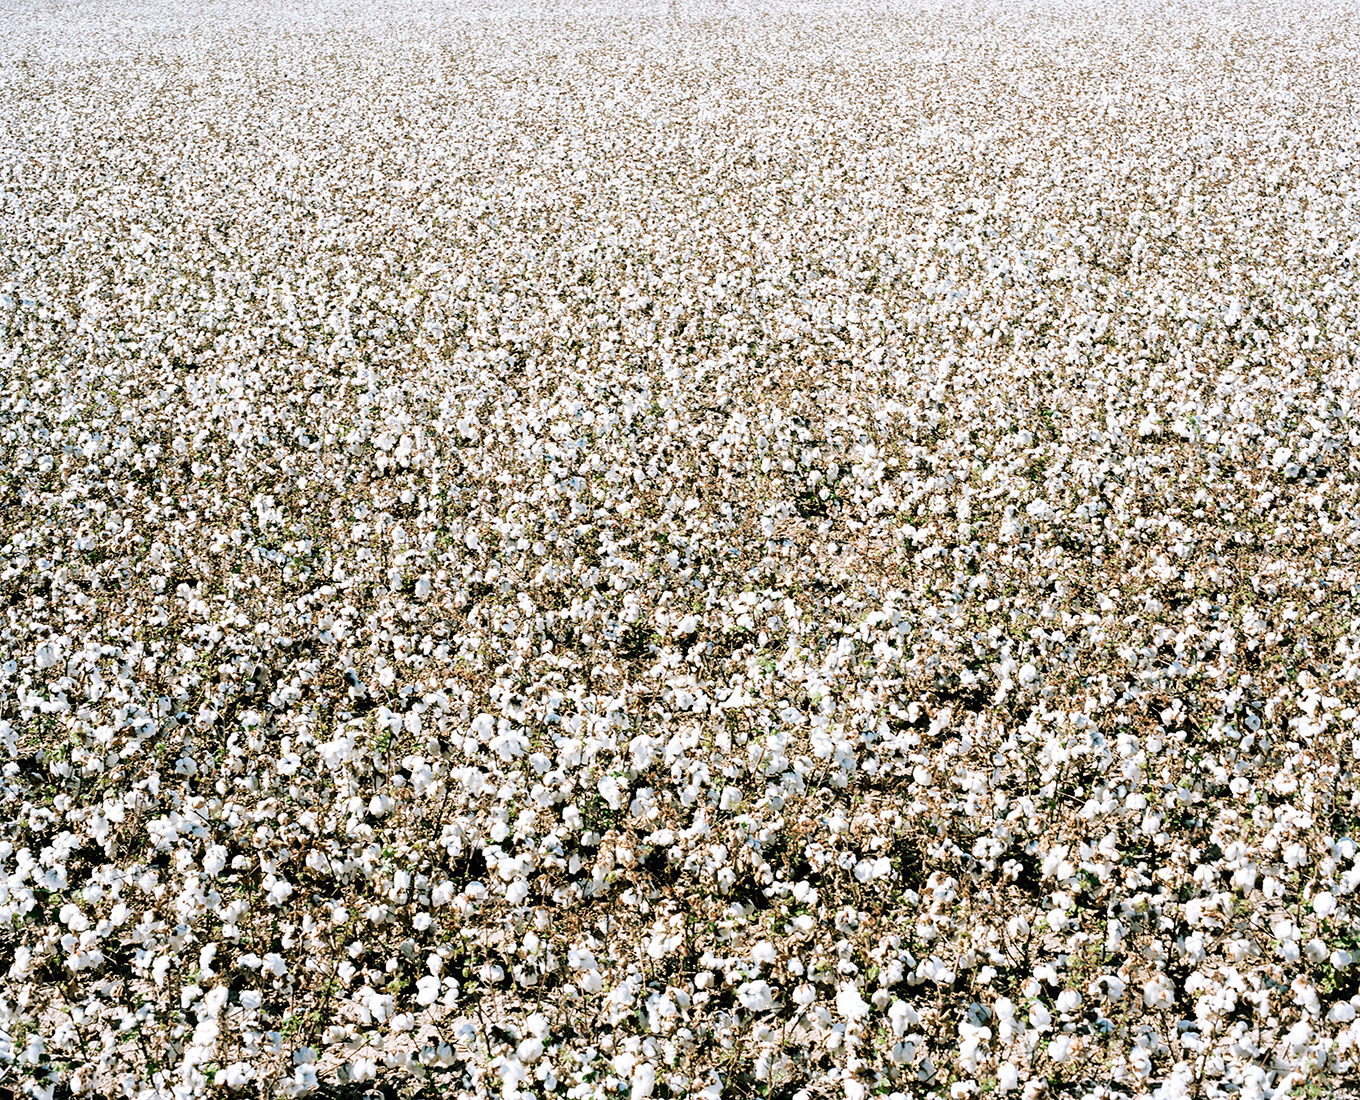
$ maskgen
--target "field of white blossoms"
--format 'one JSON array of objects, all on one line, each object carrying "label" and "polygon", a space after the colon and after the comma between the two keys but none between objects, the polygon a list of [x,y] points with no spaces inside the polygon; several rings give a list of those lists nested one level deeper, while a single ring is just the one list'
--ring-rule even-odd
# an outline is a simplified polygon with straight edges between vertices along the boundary
[{"label": "field of white blossoms", "polygon": [[1360,15],[1351,4],[755,3],[69,3],[15,0],[0,18],[0,1091],[36,1097],[360,1096],[909,1098],[1351,1096],[1360,1085],[1360,576],[1360,112]]}]

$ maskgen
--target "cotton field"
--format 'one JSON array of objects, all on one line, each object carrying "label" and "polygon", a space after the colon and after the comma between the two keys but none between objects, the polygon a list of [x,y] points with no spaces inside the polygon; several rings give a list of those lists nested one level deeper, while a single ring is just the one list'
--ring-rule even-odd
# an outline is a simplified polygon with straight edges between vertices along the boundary
[{"label": "cotton field", "polygon": [[1360,1092],[1360,599],[1360,242],[1360,18],[1352,4],[659,2],[81,3],[15,0],[0,17],[0,1079],[12,1096],[71,1097],[923,1098],[1328,1097]]}]

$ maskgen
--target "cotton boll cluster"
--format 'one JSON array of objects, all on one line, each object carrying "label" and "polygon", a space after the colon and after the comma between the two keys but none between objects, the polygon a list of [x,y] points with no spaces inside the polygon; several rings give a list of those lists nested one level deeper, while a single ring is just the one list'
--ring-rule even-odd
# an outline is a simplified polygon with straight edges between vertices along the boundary
[{"label": "cotton boll cluster", "polygon": [[8,21],[0,292],[0,758],[0,1062],[34,1095],[309,1095],[328,1082],[472,1095],[1027,1095],[1260,1095],[1345,1081],[1357,1062],[1356,760],[1360,753],[1356,360],[1355,14],[1027,4],[928,12],[847,6],[483,8],[383,1],[364,10],[146,7],[19,13]]}]

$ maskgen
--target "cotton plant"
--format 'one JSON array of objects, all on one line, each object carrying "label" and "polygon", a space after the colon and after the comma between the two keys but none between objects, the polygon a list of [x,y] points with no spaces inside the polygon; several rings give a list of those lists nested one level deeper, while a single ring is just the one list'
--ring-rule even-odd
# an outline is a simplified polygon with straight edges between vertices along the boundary
[{"label": "cotton plant", "polygon": [[1244,13],[994,6],[954,12],[620,7],[498,14],[392,0],[335,18],[226,4],[209,24],[167,7],[17,14],[1,32],[11,50],[0,204],[9,248],[0,284],[0,605],[0,1063],[26,1095],[309,1096],[340,1086],[466,1096],[1091,1096],[1267,1095],[1340,1088],[1356,1068],[1357,702],[1355,146],[1336,92],[1353,84],[1353,12]]}]

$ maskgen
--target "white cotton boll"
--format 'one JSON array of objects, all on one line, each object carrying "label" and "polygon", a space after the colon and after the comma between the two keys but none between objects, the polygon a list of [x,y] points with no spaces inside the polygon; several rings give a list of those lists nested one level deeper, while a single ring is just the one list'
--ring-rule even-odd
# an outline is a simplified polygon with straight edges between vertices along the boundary
[{"label": "white cotton boll", "polygon": [[230,990],[224,986],[220,986],[211,990],[204,998],[202,1012],[209,1018],[214,1018],[219,1015],[229,1000]]},{"label": "white cotton boll", "polygon": [[1327,1015],[1327,1021],[1334,1023],[1346,1023],[1356,1019],[1356,1009],[1351,1003],[1343,1001],[1333,1004]]},{"label": "white cotton boll", "polygon": [[255,1070],[245,1062],[236,1062],[228,1065],[222,1072],[221,1076],[217,1079],[228,1088],[234,1090],[244,1089],[254,1080]]},{"label": "white cotton boll", "polygon": [[602,776],[597,785],[597,790],[600,796],[612,810],[619,810],[622,805],[622,792],[617,778],[611,775]]},{"label": "white cotton boll", "polygon": [[919,1015],[911,1005],[901,1000],[895,1000],[887,1010],[887,1015],[895,1035],[900,1038],[906,1034],[909,1028],[916,1026],[919,1022]]},{"label": "white cotton boll", "polygon": [[1060,1064],[1065,1062],[1074,1055],[1079,1047],[1078,1037],[1073,1035],[1060,1035],[1049,1043],[1047,1049],[1048,1056],[1053,1062]]},{"label": "white cotton boll", "polygon": [[[474,746],[479,742],[488,742],[494,734],[496,727],[496,720],[493,715],[483,712],[475,717],[470,724],[469,730]],[[475,747],[468,752],[475,752]]]},{"label": "white cotton boll", "polygon": [[1031,1008],[1029,1014],[1030,1025],[1041,1031],[1047,1030],[1052,1024],[1052,1015],[1048,1008],[1041,1003],[1036,1002]]},{"label": "white cotton boll", "polygon": [[636,1065],[633,1069],[630,1081],[630,1100],[645,1100],[653,1095],[655,1085],[655,1070],[651,1062],[643,1061]]},{"label": "white cotton boll", "polygon": [[816,993],[814,987],[809,983],[805,982],[799,984],[795,989],[792,995],[794,1002],[802,1007],[805,1007],[813,1003],[816,999]]},{"label": "white cotton boll", "polygon": [[89,922],[78,906],[73,903],[68,903],[60,908],[58,916],[60,921],[64,924],[73,932],[80,932],[89,928]]},{"label": "white cotton boll", "polygon": [[1126,983],[1116,975],[1107,974],[1102,976],[1092,983],[1088,990],[1089,995],[1098,998],[1103,996],[1113,1003],[1118,1003],[1123,997],[1126,987]]},{"label": "white cotton boll", "polygon": [[766,966],[771,965],[776,961],[778,954],[773,944],[768,941],[761,941],[752,949],[751,956],[754,963]]},{"label": "white cotton boll", "polygon": [[1032,663],[1027,662],[1018,668],[1017,679],[1021,685],[1028,687],[1032,685],[1038,678],[1038,672],[1036,668]]},{"label": "white cotton boll", "polygon": [[535,1036],[522,1040],[516,1049],[516,1056],[524,1065],[532,1064],[542,1057],[545,1047],[541,1038]]},{"label": "white cotton boll", "polygon": [[773,1008],[774,1004],[773,994],[771,988],[767,982],[762,980],[745,983],[738,987],[736,995],[743,1007],[752,1012],[765,1012]]},{"label": "white cotton boll", "polygon": [[423,1006],[433,1005],[438,999],[442,981],[436,976],[428,975],[417,980],[416,984],[417,996],[417,1003]]},{"label": "white cotton boll", "polygon": [[1326,919],[1336,909],[1336,897],[1329,892],[1320,892],[1312,898],[1312,908],[1319,918]]},{"label": "white cotton boll", "polygon": [[488,747],[495,751],[502,761],[508,763],[524,755],[525,751],[525,745],[518,733],[512,729],[508,729],[491,739]]},{"label": "white cotton boll", "polygon": [[997,1072],[997,1088],[999,1092],[1006,1093],[1016,1090],[1019,1086],[1019,1073],[1015,1063],[1007,1062],[999,1066]]},{"label": "white cotton boll", "polygon": [[1060,1013],[1070,1013],[1076,1011],[1082,1002],[1081,994],[1074,989],[1065,989],[1057,997],[1055,1004]]},{"label": "white cotton boll", "polygon": [[741,790],[734,786],[726,786],[721,793],[719,806],[722,810],[733,810],[737,808],[741,805],[743,796]]},{"label": "white cotton boll", "polygon": [[844,1018],[850,1021],[857,1021],[868,1013],[870,1006],[862,997],[854,985],[846,983],[840,987],[835,1002],[838,1013]]},{"label": "white cotton boll", "polygon": [[1277,470],[1282,469],[1289,461],[1292,455],[1291,449],[1284,446],[1279,446],[1273,453],[1271,459],[1271,465]]},{"label": "white cotton boll", "polygon": [[640,735],[633,738],[630,744],[633,767],[637,772],[644,772],[650,767],[656,755],[658,748],[658,742],[654,739],[645,735]]},{"label": "white cotton boll", "polygon": [[276,880],[266,886],[266,900],[272,906],[279,906],[284,904],[294,891],[293,885],[285,880]]},{"label": "white cotton boll", "polygon": [[1296,979],[1293,984],[1294,998],[1294,1003],[1305,1009],[1309,1013],[1314,1015],[1320,1013],[1321,1007],[1318,994],[1315,988],[1302,979]]},{"label": "white cotton boll", "polygon": [[203,1046],[211,1046],[216,1042],[221,1030],[217,1021],[210,1016],[199,1021],[195,1027],[192,1040],[194,1045]]},{"label": "white cotton boll", "polygon": [[297,1068],[294,1073],[293,1078],[285,1088],[290,1096],[301,1097],[315,1090],[318,1083],[318,1075],[315,1065],[307,1064]]},{"label": "white cotton boll", "polygon": [[1143,991],[1143,998],[1145,1006],[1150,1009],[1159,1010],[1171,1007],[1174,1002],[1174,993],[1169,981],[1165,975],[1158,974],[1144,984]]}]

